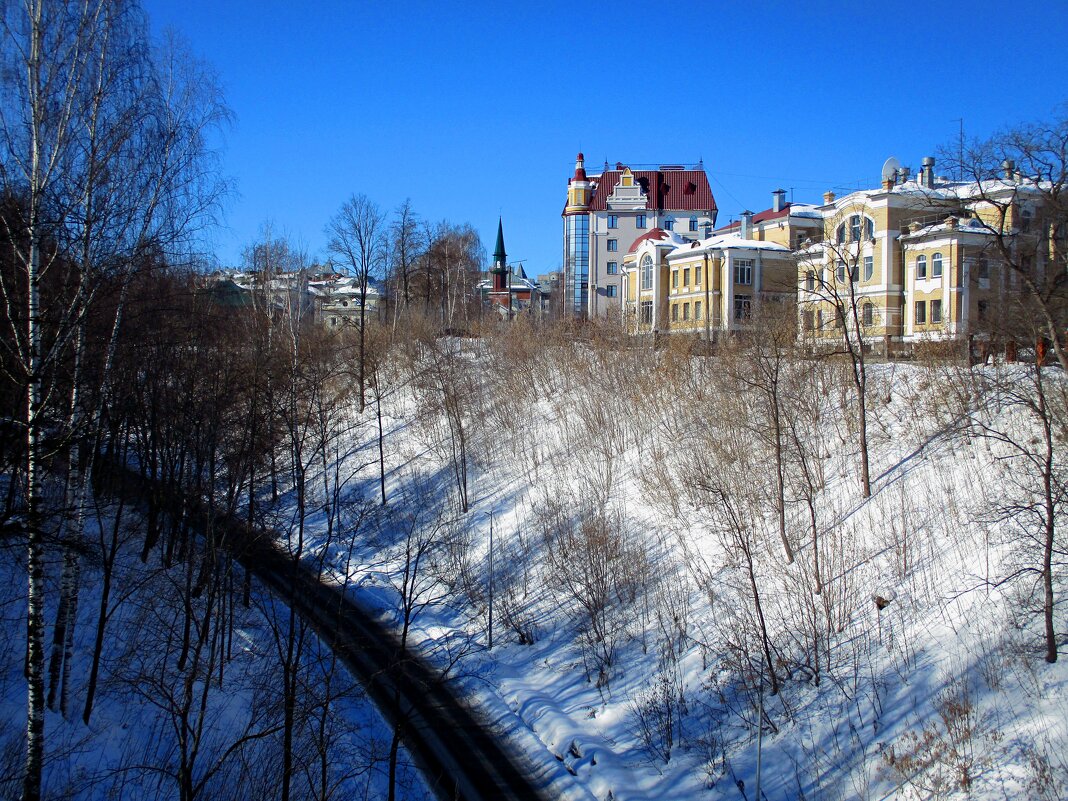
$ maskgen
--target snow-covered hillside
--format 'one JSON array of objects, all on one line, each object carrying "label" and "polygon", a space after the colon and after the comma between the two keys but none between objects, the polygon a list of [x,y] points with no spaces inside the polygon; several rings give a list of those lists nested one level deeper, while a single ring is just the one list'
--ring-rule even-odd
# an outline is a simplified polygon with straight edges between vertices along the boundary
[{"label": "snow-covered hillside", "polygon": [[[457,516],[455,430],[432,382],[406,384],[390,398],[386,437],[392,502],[405,509],[416,475],[422,504],[441,526],[440,585],[413,625],[428,654],[440,653],[461,628],[483,649],[462,661],[462,673],[486,710],[537,758],[559,761],[580,789],[599,799],[754,798],[758,718],[763,683],[762,794],[768,798],[1005,797],[1024,793],[1056,799],[1068,790],[1066,669],[1044,662],[1039,578],[1042,486],[1028,453],[1041,453],[1040,422],[1024,403],[1033,396],[1033,371],[1016,365],[967,369],[938,362],[868,365],[868,409],[872,494],[864,499],[858,477],[856,399],[843,365],[808,361],[784,365],[779,389],[788,419],[784,460],[785,534],[795,558],[789,565],[777,524],[773,454],[766,416],[752,379],[761,368],[744,353],[721,357],[596,345],[536,348],[515,339],[449,344],[448,373],[467,384],[461,411],[467,450],[469,510]],[[397,607],[383,577],[403,563],[368,565],[401,552],[386,547],[365,556],[349,578],[390,615]],[[494,599],[494,645],[487,650],[491,585]],[[1063,390],[1059,373],[1046,373],[1046,391]],[[1054,567],[1057,592],[1063,591],[1063,563]],[[1065,615],[1056,613],[1056,630],[1063,643]]]},{"label": "snow-covered hillside", "polygon": [[[760,797],[822,799],[1063,797],[1068,790],[1068,681],[1063,662],[1044,662],[1041,573],[1044,434],[1032,368],[1015,364],[967,368],[940,361],[869,365],[866,404],[872,496],[862,494],[856,389],[844,364],[735,349],[710,357],[691,354],[681,342],[656,350],[617,341],[574,341],[514,331],[482,339],[411,342],[380,364],[362,414],[352,394],[339,391],[311,434],[301,433],[301,482],[283,468],[275,501],[262,475],[255,517],[399,631],[448,675],[561,797],[580,799],[755,799],[760,741]],[[163,563],[163,550],[142,564],[143,511],[102,502],[90,527],[102,540],[85,558],[68,720],[49,712],[47,786],[54,796],[91,798],[114,792],[181,798],[182,725],[200,733],[190,773],[200,783],[191,797],[275,797],[280,756],[280,686],[299,677],[298,773],[293,796],[381,795],[391,734],[329,654],[281,606],[253,588],[250,609],[230,600],[203,626],[200,561]],[[4,629],[15,646],[4,652],[0,691],[7,718],[3,786],[15,792],[19,773],[23,578],[15,549],[4,565]],[[79,723],[100,601],[103,552],[119,515],[121,532],[96,709],[88,728]],[[1059,525],[1063,417],[1050,412],[1051,496]],[[1053,408],[1064,408],[1060,372],[1046,370],[1042,387]],[[239,569],[215,589],[225,598],[241,598]],[[1055,597],[1064,590],[1063,547],[1052,556]],[[185,648],[209,666],[198,674],[174,663]],[[407,772],[399,796],[420,799],[427,793]],[[1063,645],[1065,617],[1059,604],[1053,621]]]}]

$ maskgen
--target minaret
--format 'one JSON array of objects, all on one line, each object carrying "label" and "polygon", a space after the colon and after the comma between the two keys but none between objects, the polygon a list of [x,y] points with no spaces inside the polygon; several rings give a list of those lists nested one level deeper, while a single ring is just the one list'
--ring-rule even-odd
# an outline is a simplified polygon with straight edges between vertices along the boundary
[{"label": "minaret", "polygon": [[493,292],[505,292],[509,290],[506,284],[507,264],[503,233],[503,222],[499,217],[499,222],[496,243],[493,258],[493,267],[490,269],[493,277]]}]

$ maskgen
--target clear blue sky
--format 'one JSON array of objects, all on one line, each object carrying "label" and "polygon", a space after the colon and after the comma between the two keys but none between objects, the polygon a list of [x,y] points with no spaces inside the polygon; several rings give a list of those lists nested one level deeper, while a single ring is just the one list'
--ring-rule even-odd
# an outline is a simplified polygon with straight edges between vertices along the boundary
[{"label": "clear blue sky", "polygon": [[588,163],[686,163],[704,159],[723,223],[743,210],[767,208],[773,188],[792,188],[795,201],[815,201],[827,188],[876,185],[882,163],[891,154],[914,168],[940,145],[956,141],[961,117],[967,136],[985,136],[1005,126],[1049,117],[1068,95],[1062,48],[1068,29],[1068,4],[1062,0],[1028,3],[713,3],[449,3],[293,2],[289,0],[144,0],[154,31],[174,27],[217,70],[236,121],[227,138],[222,168],[237,183],[216,248],[223,265],[236,264],[266,220],[304,246],[312,257],[325,257],[324,225],[349,195],[362,192],[390,211],[408,197],[423,218],[472,223],[491,251],[498,215],[503,215],[509,260],[522,260],[533,275],[557,268],[561,258],[561,208],[577,150],[584,150]]}]

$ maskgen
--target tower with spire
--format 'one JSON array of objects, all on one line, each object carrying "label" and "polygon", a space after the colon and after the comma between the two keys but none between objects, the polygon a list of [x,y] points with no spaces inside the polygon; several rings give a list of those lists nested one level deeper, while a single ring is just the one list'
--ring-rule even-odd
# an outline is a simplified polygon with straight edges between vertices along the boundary
[{"label": "tower with spire", "polygon": [[503,220],[499,218],[497,235],[493,258],[493,263],[490,271],[492,283],[488,296],[490,304],[500,309],[502,313],[510,314],[512,310],[512,294],[503,233]]}]

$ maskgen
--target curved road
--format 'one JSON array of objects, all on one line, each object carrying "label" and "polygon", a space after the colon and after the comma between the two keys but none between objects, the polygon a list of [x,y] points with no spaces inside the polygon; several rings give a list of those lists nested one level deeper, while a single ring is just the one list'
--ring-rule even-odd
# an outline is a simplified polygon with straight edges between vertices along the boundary
[{"label": "curved road", "polygon": [[[397,638],[344,593],[343,588],[323,583],[316,572],[280,551],[267,531],[249,529],[244,522],[218,513],[212,516],[203,505],[187,505],[187,517],[192,528],[205,531],[210,520],[212,530],[223,534],[224,544],[246,569],[282,601],[291,604],[359,680],[388,724],[403,726],[403,744],[416,761],[427,784],[442,801],[545,801],[558,796],[549,790],[551,775],[539,781],[518,766],[524,760],[496,738],[428,664],[409,652],[403,661],[398,661],[399,645]],[[123,476],[106,490],[143,500],[147,484],[135,470],[114,466]]]},{"label": "curved road", "polygon": [[396,638],[343,593],[342,588],[323,584],[310,568],[298,564],[271,546],[242,537],[247,547],[232,549],[245,567],[284,602],[291,603],[358,679],[390,725],[403,724],[403,743],[417,761],[427,783],[443,801],[454,799],[469,801],[505,799],[545,801],[550,797],[516,766],[516,757],[489,733],[430,667],[411,654],[398,663],[399,644]]}]

